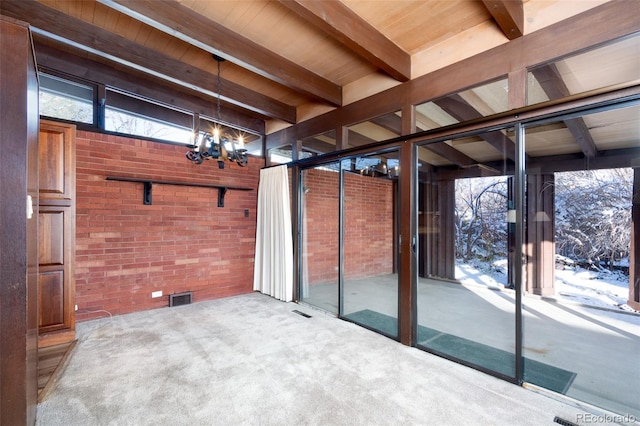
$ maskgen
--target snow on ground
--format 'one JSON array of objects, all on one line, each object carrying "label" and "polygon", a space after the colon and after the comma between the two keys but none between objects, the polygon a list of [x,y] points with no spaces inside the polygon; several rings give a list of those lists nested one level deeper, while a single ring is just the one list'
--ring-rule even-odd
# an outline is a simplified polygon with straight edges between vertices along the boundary
[{"label": "snow on ground", "polygon": [[[619,309],[632,310],[626,304],[628,297],[628,277],[620,271],[610,271],[606,270],[596,271],[587,270],[578,266],[568,265],[563,265],[563,269],[556,269],[556,291],[555,298],[561,301],[569,301],[582,304],[613,309]],[[482,284],[492,287],[503,288],[507,286],[507,259],[501,259],[490,263],[477,260],[466,262],[458,260],[456,264],[456,277],[462,284]]]}]

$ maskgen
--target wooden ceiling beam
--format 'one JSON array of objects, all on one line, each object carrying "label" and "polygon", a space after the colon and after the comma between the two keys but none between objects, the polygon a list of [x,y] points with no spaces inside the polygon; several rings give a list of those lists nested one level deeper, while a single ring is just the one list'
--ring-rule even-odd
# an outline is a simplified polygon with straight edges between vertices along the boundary
[{"label": "wooden ceiling beam", "polygon": [[411,76],[411,59],[410,55],[340,1],[294,0],[281,0],[282,4],[310,23],[329,35],[376,67],[384,71],[397,80],[403,82],[410,80]]},{"label": "wooden ceiling beam", "polygon": [[373,123],[393,133],[399,137],[402,133],[402,118],[395,114],[385,114],[387,115],[380,116],[370,120]]},{"label": "wooden ceiling beam", "polygon": [[523,36],[524,32],[524,17],[523,0],[483,0],[484,5],[491,14],[506,37],[510,40]]},{"label": "wooden ceiling beam", "polygon": [[[536,157],[530,157],[526,163],[526,170],[528,174],[534,174],[579,171],[585,170],[585,162],[583,154],[565,154]],[[498,161],[489,163],[484,168],[476,168],[456,169],[450,166],[438,167],[436,171],[437,179],[446,180],[494,175],[514,175],[514,164]],[[640,148],[634,147],[602,151],[599,157],[590,160],[588,170],[596,170],[618,168],[628,168],[637,167],[637,160],[640,156]],[[491,170],[500,170],[497,174]]]},{"label": "wooden ceiling beam", "polygon": [[199,14],[175,1],[141,0],[97,0],[101,3],[144,23],[202,49],[214,54],[275,82],[312,97],[329,103],[335,106],[342,106],[342,87],[277,54],[209,19]]},{"label": "wooden ceiling beam", "polygon": [[[438,155],[443,158],[452,162],[460,167],[469,167],[477,165],[478,162],[447,143],[443,142],[432,143],[422,147]],[[394,114],[387,114],[370,121],[400,136],[401,132],[402,118]],[[417,129],[418,132],[424,129]]]},{"label": "wooden ceiling beam", "polygon": [[478,162],[450,145],[444,142],[439,142],[431,144],[420,146],[438,155],[443,158],[448,160],[452,162],[458,166],[464,168],[470,167],[478,165]]},{"label": "wooden ceiling beam", "polygon": [[[73,46],[129,67],[197,90],[212,96],[217,95],[208,88],[212,86],[217,76],[150,49],[81,20],[65,14],[55,9],[33,0],[14,1],[4,0],[0,4],[0,11],[4,14],[29,23],[33,28],[33,32]],[[221,84],[221,100],[254,112],[291,123],[296,123],[296,112],[295,108],[229,81],[223,80]]]},{"label": "wooden ceiling beam", "polygon": [[336,146],[324,141],[311,137],[313,138],[307,138],[302,141],[302,145],[303,151],[313,152],[317,154],[322,154],[331,152],[335,151]]},{"label": "wooden ceiling beam", "polygon": [[[557,68],[554,64],[549,64],[533,69],[532,73],[544,91],[551,100],[555,99],[559,99],[570,96],[570,92],[563,80]],[[592,158],[599,155],[597,147],[585,122],[581,117],[564,120],[564,122],[582,151],[586,157]]]},{"label": "wooden ceiling beam", "polygon": [[[484,117],[477,110],[470,105],[459,95],[455,94],[450,96],[433,101],[437,105],[454,118],[460,122],[468,121]],[[484,140],[508,158],[515,161],[515,143],[500,131],[491,131],[477,135]]]},{"label": "wooden ceiling beam", "polygon": [[348,147],[356,147],[365,146],[377,142],[377,141],[350,129],[348,132]]}]

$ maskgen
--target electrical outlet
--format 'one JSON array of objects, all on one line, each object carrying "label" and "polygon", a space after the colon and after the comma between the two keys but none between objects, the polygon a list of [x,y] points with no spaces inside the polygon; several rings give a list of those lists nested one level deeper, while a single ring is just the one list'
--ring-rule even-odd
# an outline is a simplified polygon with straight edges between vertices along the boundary
[{"label": "electrical outlet", "polygon": [[151,293],[151,297],[154,298],[162,297],[163,293],[162,291],[155,291]]}]

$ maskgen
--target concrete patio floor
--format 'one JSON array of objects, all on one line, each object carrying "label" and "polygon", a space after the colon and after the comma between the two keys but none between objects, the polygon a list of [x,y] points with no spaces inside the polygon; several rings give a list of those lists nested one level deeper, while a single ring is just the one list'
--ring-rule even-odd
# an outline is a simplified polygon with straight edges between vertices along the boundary
[{"label": "concrete patio floor", "polygon": [[[621,414],[629,414],[640,420],[640,399],[637,394],[640,387],[640,315],[621,310],[617,311],[560,302],[552,298],[524,295],[523,300],[523,356],[577,374],[565,396]],[[420,279],[417,292],[418,324],[511,353],[515,353],[515,291],[493,288],[482,285],[467,285],[429,279]],[[386,275],[362,279],[346,281],[344,292],[344,315],[367,309],[397,318],[397,275]],[[305,302],[333,312],[337,312],[337,284],[332,284],[309,285]]]}]

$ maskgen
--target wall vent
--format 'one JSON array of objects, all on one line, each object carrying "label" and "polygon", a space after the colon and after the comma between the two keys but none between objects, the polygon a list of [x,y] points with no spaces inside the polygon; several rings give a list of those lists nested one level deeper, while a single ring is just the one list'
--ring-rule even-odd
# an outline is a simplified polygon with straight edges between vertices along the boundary
[{"label": "wall vent", "polygon": [[298,310],[293,310],[292,312],[302,316],[306,318],[311,318],[311,315],[309,315]]},{"label": "wall vent", "polygon": [[169,305],[170,307],[183,305],[187,305],[192,303],[192,292],[185,292],[183,293],[178,293],[169,295]]},{"label": "wall vent", "polygon": [[577,424],[562,418],[555,416],[554,421],[554,422],[559,424],[563,426],[578,426]]}]

